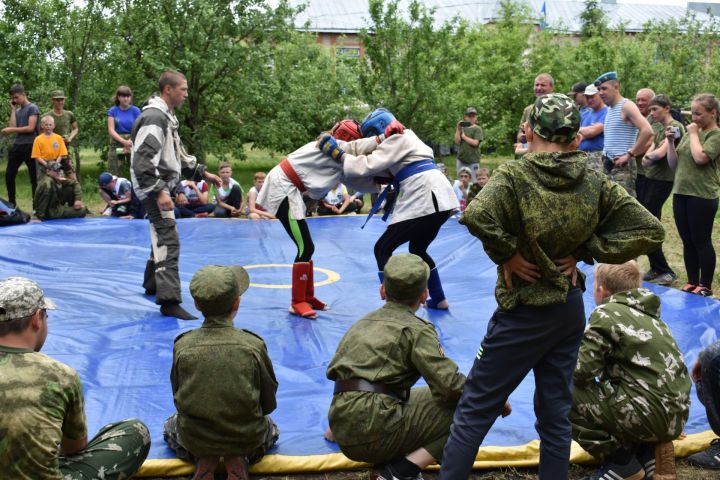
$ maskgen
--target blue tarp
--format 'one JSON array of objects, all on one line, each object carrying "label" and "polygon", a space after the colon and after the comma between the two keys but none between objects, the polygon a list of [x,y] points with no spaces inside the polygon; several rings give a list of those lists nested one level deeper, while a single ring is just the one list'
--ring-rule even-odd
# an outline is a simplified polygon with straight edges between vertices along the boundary
[{"label": "blue tarp", "polygon": [[[18,274],[36,280],[60,308],[50,313],[49,336],[43,352],[78,369],[84,385],[90,433],[94,434],[104,423],[137,416],[149,425],[153,442],[149,459],[175,458],[162,439],[162,423],[174,410],[169,379],[173,340],[179,333],[200,326],[200,320],[187,322],[161,316],[151,297],[144,296],[141,282],[149,248],[148,222],[97,218],[46,222],[8,228],[1,230],[0,278]],[[386,226],[377,218],[361,231],[362,217],[309,218],[315,245],[316,283],[328,279],[333,283],[317,287],[317,295],[333,307],[313,321],[288,315],[290,270],[296,249],[278,221],[247,221],[192,218],[178,222],[182,248],[180,267],[186,309],[196,312],[187,288],[193,273],[205,264],[237,264],[249,267],[252,286],[243,296],[236,326],[252,330],[266,340],[279,383],[278,408],[272,415],[281,430],[280,440],[271,453],[298,456],[338,452],[337,446],[322,440],[333,385],[325,378],[326,367],[340,339],[352,323],[381,304],[372,246]],[[457,361],[462,371],[468,371],[496,304],[493,293],[497,271],[478,241],[451,217],[429,250],[439,268],[452,309],[448,312],[418,310],[418,314],[434,323],[448,356]],[[662,311],[691,367],[699,351],[715,340],[720,323],[720,302],[662,287],[650,286],[663,299]],[[536,438],[532,402],[533,379],[529,375],[512,396],[513,415],[497,421],[483,445],[507,446],[524,444]],[[703,409],[693,391],[691,416],[686,428],[689,434],[709,429]],[[593,309],[592,291],[585,293],[587,314]],[[592,285],[592,268],[586,266],[588,285]]]}]

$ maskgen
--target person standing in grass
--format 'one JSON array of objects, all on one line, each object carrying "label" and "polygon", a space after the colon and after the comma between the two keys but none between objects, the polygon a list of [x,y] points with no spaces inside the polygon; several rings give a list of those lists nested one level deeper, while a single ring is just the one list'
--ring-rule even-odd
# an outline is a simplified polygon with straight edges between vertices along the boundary
[{"label": "person standing in grass", "polygon": [[707,297],[713,295],[712,284],[716,266],[716,256],[712,241],[712,228],[718,208],[718,200],[720,196],[720,128],[718,128],[718,117],[720,110],[717,98],[713,94],[706,93],[695,96],[691,105],[692,121],[687,127],[687,133],[675,148],[675,132],[671,125],[664,130],[667,140],[667,159],[669,166],[675,170],[675,179],[673,189],[673,209],[676,225],[682,241],[684,261],[688,279],[683,291]]}]

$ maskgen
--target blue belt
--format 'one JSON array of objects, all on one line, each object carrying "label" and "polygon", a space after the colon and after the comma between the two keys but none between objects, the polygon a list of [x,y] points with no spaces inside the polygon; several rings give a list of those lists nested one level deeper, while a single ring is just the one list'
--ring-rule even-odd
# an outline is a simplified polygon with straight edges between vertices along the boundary
[{"label": "blue belt", "polygon": [[398,171],[393,180],[380,194],[372,206],[364,223],[361,228],[363,228],[367,223],[377,212],[380,208],[382,204],[387,198],[390,191],[395,191],[396,194],[394,198],[386,204],[382,220],[386,221],[393,209],[395,200],[396,200],[400,190],[400,183],[412,176],[426,171],[438,169],[433,159],[424,159],[410,164]]}]

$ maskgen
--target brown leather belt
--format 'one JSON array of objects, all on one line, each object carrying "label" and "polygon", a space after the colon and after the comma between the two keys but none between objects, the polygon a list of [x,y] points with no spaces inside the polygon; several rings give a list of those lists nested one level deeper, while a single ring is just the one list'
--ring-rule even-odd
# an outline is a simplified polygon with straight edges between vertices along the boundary
[{"label": "brown leather belt", "polygon": [[363,379],[355,378],[356,379],[339,380],[335,381],[334,391],[334,395],[345,392],[352,391],[356,391],[376,393],[384,394],[400,400],[405,400],[407,395],[402,395],[388,385],[380,383],[374,383]]},{"label": "brown leather belt", "polygon": [[300,178],[289,162],[287,157],[280,162],[280,167],[289,179],[301,192],[305,192],[307,190]]}]

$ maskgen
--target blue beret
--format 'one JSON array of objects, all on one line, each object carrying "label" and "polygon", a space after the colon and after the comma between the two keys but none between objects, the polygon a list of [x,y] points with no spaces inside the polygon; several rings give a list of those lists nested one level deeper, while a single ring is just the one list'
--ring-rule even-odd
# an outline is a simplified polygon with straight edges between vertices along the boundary
[{"label": "blue beret", "polygon": [[598,86],[605,82],[612,80],[618,80],[618,77],[617,72],[613,71],[609,72],[607,72],[603,74],[596,79],[594,83],[595,86]]}]

